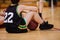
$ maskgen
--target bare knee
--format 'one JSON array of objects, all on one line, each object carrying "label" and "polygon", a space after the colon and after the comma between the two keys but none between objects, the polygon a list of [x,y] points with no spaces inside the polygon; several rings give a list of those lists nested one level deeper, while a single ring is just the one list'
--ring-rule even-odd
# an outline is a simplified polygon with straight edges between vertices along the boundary
[{"label": "bare knee", "polygon": [[24,17],[26,21],[26,25],[28,25],[32,18],[35,14],[35,12],[28,12],[25,17]]}]

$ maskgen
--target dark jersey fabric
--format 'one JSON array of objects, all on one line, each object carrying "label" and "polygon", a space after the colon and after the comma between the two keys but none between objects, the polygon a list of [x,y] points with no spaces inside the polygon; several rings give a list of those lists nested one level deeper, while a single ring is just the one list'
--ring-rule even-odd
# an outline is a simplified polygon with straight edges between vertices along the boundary
[{"label": "dark jersey fabric", "polygon": [[[12,20],[14,22],[10,23],[8,22],[4,23],[4,25],[6,28],[6,30],[10,31],[8,30],[13,31],[18,30],[18,26],[21,25],[25,25],[26,23],[24,19],[22,17],[21,12],[18,16],[17,10],[16,12],[17,8],[18,5],[13,5],[15,6],[9,6],[6,10],[7,15],[6,13],[7,17],[4,19],[7,20],[9,19],[10,21]],[[11,13],[13,14],[13,16],[12,18],[11,15],[8,14]],[[10,20],[9,17],[11,17]],[[20,15],[20,16],[19,17],[19,15]]]}]

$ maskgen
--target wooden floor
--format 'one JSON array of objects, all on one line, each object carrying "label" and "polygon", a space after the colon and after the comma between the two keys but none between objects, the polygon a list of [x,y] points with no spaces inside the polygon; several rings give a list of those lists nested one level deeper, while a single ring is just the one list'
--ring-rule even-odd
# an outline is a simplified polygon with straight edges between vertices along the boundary
[{"label": "wooden floor", "polygon": [[[60,30],[46,30],[42,31],[44,30],[39,30],[38,28],[34,31],[30,31],[27,33],[23,33],[19,34],[21,33],[17,34],[11,34],[6,32],[5,29],[6,28],[0,28],[0,40],[60,40]],[[54,10],[55,8],[54,13],[55,14],[51,14],[50,8],[46,7],[45,7],[43,11],[43,17],[44,19],[49,21],[49,23],[54,24],[54,28],[56,28],[60,29],[60,7],[55,7]]]}]

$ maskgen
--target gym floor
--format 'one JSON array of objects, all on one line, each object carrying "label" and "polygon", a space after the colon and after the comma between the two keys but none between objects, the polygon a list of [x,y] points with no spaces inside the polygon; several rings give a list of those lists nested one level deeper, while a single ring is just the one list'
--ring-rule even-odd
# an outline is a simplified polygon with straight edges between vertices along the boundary
[{"label": "gym floor", "polygon": [[39,30],[39,28],[38,28],[34,31],[30,31],[27,33],[22,33],[16,34],[12,33],[14,34],[8,33],[5,31],[5,28],[0,28],[0,40],[60,40],[60,7],[54,7],[54,13],[52,15],[50,7],[44,7],[43,10],[43,17],[44,19],[50,21],[48,22],[54,24],[54,28],[55,28],[57,29],[45,30]]}]

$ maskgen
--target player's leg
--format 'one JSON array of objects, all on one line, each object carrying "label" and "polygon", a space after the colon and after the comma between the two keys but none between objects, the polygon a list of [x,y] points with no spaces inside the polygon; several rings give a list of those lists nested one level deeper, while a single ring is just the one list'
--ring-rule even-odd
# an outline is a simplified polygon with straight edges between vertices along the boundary
[{"label": "player's leg", "polygon": [[38,5],[39,11],[38,9],[39,13],[42,13],[44,5],[43,2],[44,4],[44,0],[39,0]]},{"label": "player's leg", "polygon": [[34,20],[40,24],[42,24],[44,22],[41,18],[38,13],[34,12]]},{"label": "player's leg", "polygon": [[35,21],[39,23],[40,25],[40,27],[38,27],[42,30],[45,30],[53,28],[53,25],[52,24],[48,24],[48,22],[46,22],[42,19],[41,18],[38,13],[35,13],[34,16]]},{"label": "player's leg", "polygon": [[[38,9],[39,14],[40,18],[41,17],[43,21],[45,21],[42,16],[42,13],[44,5],[43,2],[44,4],[44,0],[39,0],[39,6],[38,4],[39,10]],[[45,23],[41,26],[40,24],[41,27],[38,27],[43,30],[46,29],[51,29],[53,25],[52,24],[48,24],[48,20],[47,22],[43,22]],[[46,25],[45,27],[43,26]],[[46,27],[47,26],[49,27]]]},{"label": "player's leg", "polygon": [[44,0],[39,0],[38,3],[37,7],[38,5],[38,12],[39,16],[43,19],[42,14],[43,8],[44,4],[43,6]]},{"label": "player's leg", "polygon": [[26,27],[28,25],[32,18],[34,14],[33,12],[29,12],[25,14],[24,18],[26,22]]}]

